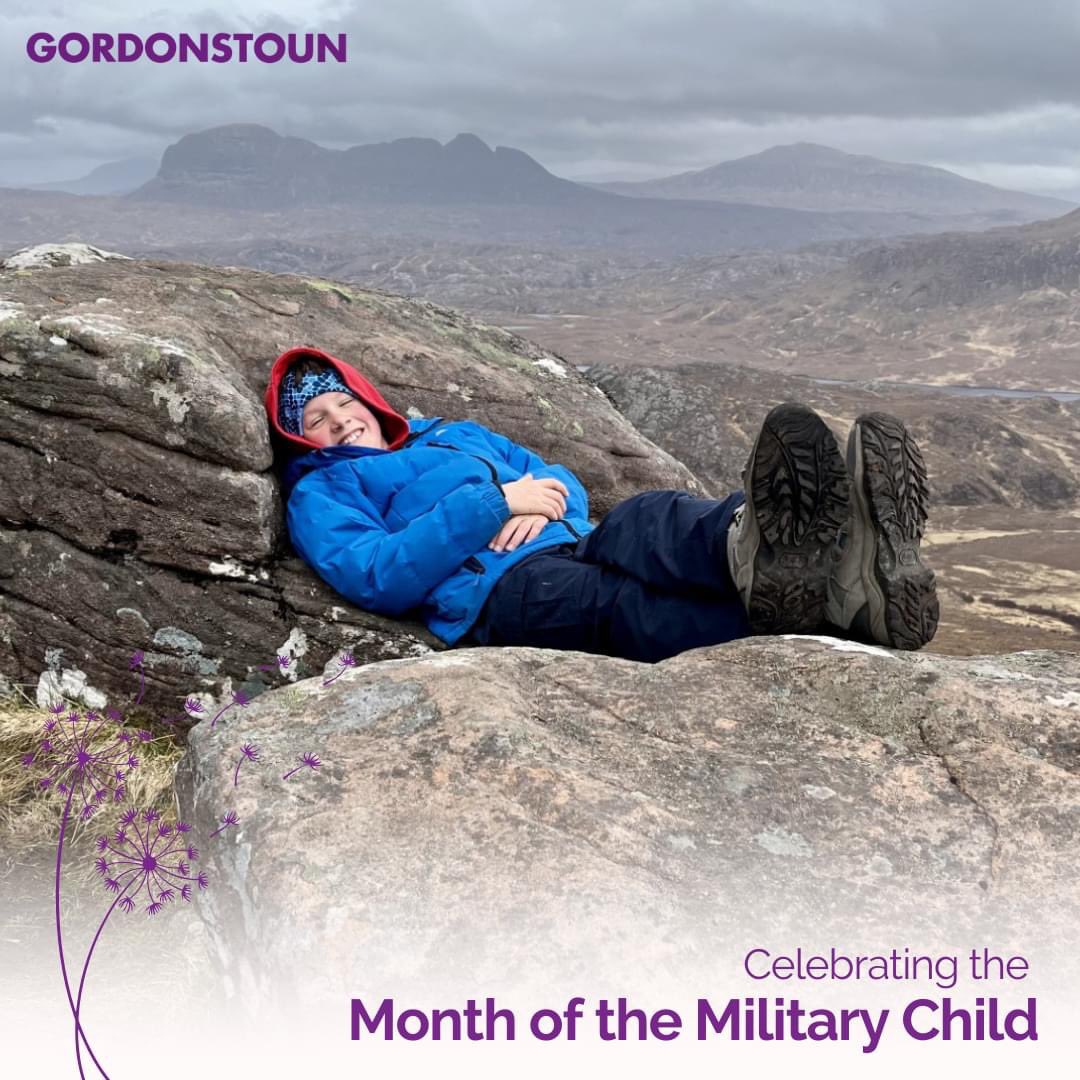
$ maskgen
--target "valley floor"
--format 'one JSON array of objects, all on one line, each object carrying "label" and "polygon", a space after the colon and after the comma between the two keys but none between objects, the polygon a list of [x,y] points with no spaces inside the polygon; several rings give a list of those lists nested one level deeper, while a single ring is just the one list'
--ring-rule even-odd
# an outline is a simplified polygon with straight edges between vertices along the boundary
[{"label": "valley floor", "polygon": [[943,616],[932,650],[959,656],[1036,649],[1080,650],[1080,512],[1016,510],[1005,507],[943,508],[934,511],[924,552],[927,561],[938,574]]}]

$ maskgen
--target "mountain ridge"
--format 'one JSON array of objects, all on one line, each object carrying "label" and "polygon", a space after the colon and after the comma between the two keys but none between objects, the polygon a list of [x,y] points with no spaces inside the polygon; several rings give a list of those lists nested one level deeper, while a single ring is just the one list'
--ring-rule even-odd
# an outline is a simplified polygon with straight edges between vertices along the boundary
[{"label": "mountain ridge", "polygon": [[775,146],[760,152],[699,169],[646,181],[629,181],[592,185],[598,189],[628,196],[730,201],[816,210],[883,210],[917,212],[1009,210],[1026,215],[1028,219],[1061,215],[1076,206],[1067,200],[998,188],[936,166],[898,162],[843,151],[813,143],[801,142]]},{"label": "mountain ridge", "polygon": [[475,134],[461,133],[443,145],[433,138],[408,137],[386,142],[354,145],[343,150],[328,149],[306,139],[282,135],[260,124],[232,124],[187,134],[164,150],[158,175],[130,195],[134,200],[264,208],[358,202],[413,202],[443,204],[482,202],[498,204],[528,203],[535,205],[586,204],[611,197],[555,176],[525,152],[505,146],[490,147]]}]

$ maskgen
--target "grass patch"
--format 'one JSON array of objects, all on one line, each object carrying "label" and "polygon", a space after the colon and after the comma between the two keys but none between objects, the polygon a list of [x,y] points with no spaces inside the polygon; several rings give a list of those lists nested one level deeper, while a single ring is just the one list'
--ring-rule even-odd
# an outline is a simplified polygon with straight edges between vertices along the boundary
[{"label": "grass patch", "polygon": [[[50,716],[22,693],[0,699],[0,850],[8,857],[33,857],[55,847],[63,809],[63,798],[54,792],[43,792],[38,789],[39,770],[22,765],[22,756],[37,749],[43,736],[43,723]],[[152,741],[138,744],[135,750],[140,764],[128,775],[126,804],[141,808],[156,807],[168,821],[176,817],[173,783],[176,765],[184,750],[172,734],[156,734]],[[116,815],[107,806],[87,822],[73,821],[69,823],[68,840],[75,848],[88,847],[104,826],[114,828]],[[84,711],[75,703],[68,703],[73,710]]]}]

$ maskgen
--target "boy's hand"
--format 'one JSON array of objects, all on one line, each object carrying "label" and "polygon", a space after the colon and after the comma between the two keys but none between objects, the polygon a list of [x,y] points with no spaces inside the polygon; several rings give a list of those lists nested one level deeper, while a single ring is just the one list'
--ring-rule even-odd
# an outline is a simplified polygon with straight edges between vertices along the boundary
[{"label": "boy's hand", "polygon": [[502,485],[502,490],[512,515],[541,515],[550,520],[558,520],[565,515],[567,498],[570,492],[565,484],[554,478],[534,479],[530,473],[517,480]]},{"label": "boy's hand", "polygon": [[516,515],[507,520],[498,533],[488,545],[495,552],[512,551],[522,544],[530,541],[540,534],[549,521],[547,517],[541,514],[535,515]]}]

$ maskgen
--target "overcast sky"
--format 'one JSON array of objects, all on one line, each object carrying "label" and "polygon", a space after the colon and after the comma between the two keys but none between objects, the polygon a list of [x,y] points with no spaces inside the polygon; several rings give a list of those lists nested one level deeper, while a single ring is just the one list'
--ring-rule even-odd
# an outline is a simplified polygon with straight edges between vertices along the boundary
[{"label": "overcast sky", "polygon": [[[450,137],[471,130],[489,143],[520,147],[557,174],[576,179],[648,178],[706,166],[782,143],[811,141],[894,160],[933,163],[997,185],[1080,197],[1080,2],[1074,0],[624,0],[234,0],[215,8],[148,0],[2,0],[0,27],[0,182],[67,179],[106,161],[154,153],[186,132],[233,122],[257,122],[334,147],[408,136]],[[23,50],[31,32],[120,32],[321,31],[349,34],[347,65],[33,64]]]}]

